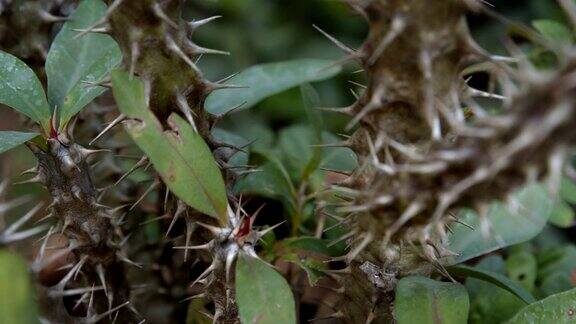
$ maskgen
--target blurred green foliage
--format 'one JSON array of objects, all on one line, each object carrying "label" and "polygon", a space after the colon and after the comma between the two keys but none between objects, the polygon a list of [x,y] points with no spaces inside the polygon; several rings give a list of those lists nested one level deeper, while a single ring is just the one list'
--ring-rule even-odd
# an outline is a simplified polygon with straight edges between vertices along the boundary
[{"label": "blurred green foliage", "polygon": [[[368,29],[361,17],[352,15],[348,7],[339,1],[320,0],[300,1],[264,0],[215,0],[197,1],[187,0],[185,18],[190,20],[222,15],[220,20],[201,29],[195,34],[195,41],[203,46],[232,52],[230,57],[215,56],[203,57],[200,61],[200,68],[210,80],[217,80],[257,64],[305,58],[336,60],[343,56],[340,50],[314,29],[313,24],[318,26],[351,47],[358,49]],[[318,143],[318,128],[310,114],[310,104],[303,100],[301,89],[295,88],[264,100],[251,109],[237,113],[219,124],[216,137],[241,146],[256,140],[251,146],[251,154],[239,153],[233,163],[238,165],[251,164],[260,165],[260,172],[243,178],[236,186],[237,191],[280,201],[292,225],[291,235],[314,235],[312,211],[307,195],[314,194],[326,180],[326,174],[319,168],[350,170],[356,163],[347,151],[333,156],[323,150],[319,160],[314,145]],[[572,289],[575,285],[576,263],[576,247],[558,230],[550,226],[534,240],[474,261],[476,267],[505,275],[540,299]],[[565,34],[571,30],[563,26],[565,19],[554,0],[489,0],[494,6],[494,10],[513,20],[535,27],[543,36],[553,39],[564,40],[574,36]],[[508,320],[524,307],[525,303],[511,293],[486,282],[470,278],[464,283],[470,299],[469,323],[498,323]],[[284,253],[284,259],[305,269],[311,283],[315,283],[326,267],[309,256],[310,252],[328,255],[338,254],[323,241],[308,237],[276,239],[272,232],[265,240],[264,250],[271,260]],[[352,73],[360,68],[353,63],[345,66],[344,72],[335,78],[313,84],[318,96],[312,105],[324,107],[339,107],[349,105],[355,100],[349,89],[360,93],[362,89],[348,81],[363,83],[363,74]],[[469,15],[470,27],[478,43],[492,53],[504,54],[503,40],[512,30],[497,20],[478,15]],[[576,187],[564,181],[561,195],[564,200],[555,209],[550,223],[563,228],[574,225],[573,206],[576,202]],[[1,158],[0,178],[8,174],[16,177],[18,173],[32,165],[32,155],[23,147]],[[322,143],[332,143],[340,139],[336,134],[344,132],[345,118],[331,113],[321,113],[322,127],[320,131]],[[545,52],[535,48],[530,57],[540,68],[552,64]],[[159,234],[157,228],[148,225],[146,234],[149,240],[156,241]],[[32,189],[34,195],[40,195],[38,188],[16,187],[12,195],[20,195]],[[336,227],[326,232],[326,237],[335,240],[343,233]],[[327,228],[336,223],[327,219]],[[4,114],[6,108],[0,108],[0,114]],[[301,188],[305,188],[304,195],[300,195]],[[10,165],[3,163],[11,158]]]}]

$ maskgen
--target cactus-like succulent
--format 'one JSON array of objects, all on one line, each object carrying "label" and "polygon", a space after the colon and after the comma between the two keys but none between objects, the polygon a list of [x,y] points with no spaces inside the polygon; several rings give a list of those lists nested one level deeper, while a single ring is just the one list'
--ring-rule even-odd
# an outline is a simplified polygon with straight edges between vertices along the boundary
[{"label": "cactus-like succulent", "polygon": [[53,36],[54,24],[65,21],[67,16],[70,12],[75,1],[66,1],[62,0],[48,1],[41,0],[37,1],[7,0],[0,1],[0,41],[3,49],[23,59],[32,65],[42,63],[45,59]]},{"label": "cactus-like succulent", "polygon": [[[499,57],[492,57],[478,47],[469,33],[465,18],[467,12],[481,9],[482,3],[474,1],[442,1],[436,2],[371,0],[349,2],[367,20],[370,30],[365,42],[357,52],[345,47],[350,59],[359,59],[368,77],[367,89],[354,105],[341,110],[352,117],[350,126],[360,125],[354,136],[345,143],[359,155],[361,166],[344,184],[352,194],[350,204],[340,209],[352,216],[350,237],[352,244],[346,257],[347,267],[340,271],[345,292],[344,309],[335,314],[350,323],[391,320],[392,293],[398,279],[409,274],[426,274],[442,268],[443,260],[457,253],[448,249],[449,226],[458,221],[457,214],[462,207],[476,210],[489,234],[490,224],[487,215],[491,201],[510,197],[521,185],[548,177],[552,181],[551,188],[558,186],[564,166],[574,145],[574,89],[569,80],[574,76],[573,50],[558,50],[562,66],[555,72],[537,72],[519,53],[506,60],[518,62],[517,67],[509,66]],[[498,83],[497,88],[502,94],[489,94],[470,88],[465,81],[465,69],[472,63],[489,63],[489,71]],[[503,104],[498,113],[488,112],[473,100],[476,95],[503,99]],[[469,108],[473,116],[466,116],[465,107]]]}]

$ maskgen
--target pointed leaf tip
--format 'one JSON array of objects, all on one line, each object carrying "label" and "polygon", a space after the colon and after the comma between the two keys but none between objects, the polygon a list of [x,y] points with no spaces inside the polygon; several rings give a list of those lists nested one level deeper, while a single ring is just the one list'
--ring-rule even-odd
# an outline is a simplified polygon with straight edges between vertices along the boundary
[{"label": "pointed leaf tip", "polygon": [[400,324],[410,324],[414,323],[425,324],[433,324],[438,323],[451,324],[466,323],[468,318],[468,313],[470,304],[468,294],[464,286],[454,283],[440,282],[425,277],[415,276],[410,276],[400,280],[396,289],[396,293],[394,307],[394,318]]},{"label": "pointed leaf tip", "polygon": [[12,131],[0,131],[0,154],[1,154],[39,136],[39,133],[28,133]]},{"label": "pointed leaf tip", "polygon": [[334,76],[341,72],[341,67],[332,65],[334,61],[314,59],[300,59],[290,61],[270,63],[252,66],[229,79],[225,84],[231,84],[243,86],[245,88],[233,89],[226,89],[215,92],[208,97],[206,103],[206,110],[211,113],[217,115],[223,114],[245,102],[238,110],[250,108],[266,98],[297,86],[304,83],[324,80]]},{"label": "pointed leaf tip", "polygon": [[85,0],[80,3],[70,20],[65,23],[52,44],[46,62],[46,72],[48,80],[48,100],[51,107],[58,107],[60,128],[64,127],[68,121],[91,101],[103,93],[107,89],[99,86],[86,86],[85,82],[97,83],[106,77],[114,67],[118,66],[122,58],[121,50],[117,44],[110,36],[96,33],[89,33],[78,38],[78,29],[86,29],[106,15],[106,4],[100,0]]},{"label": "pointed leaf tip", "polygon": [[278,324],[296,324],[296,319],[295,304],[292,292],[284,277],[261,260],[240,252],[236,266],[236,296],[239,309],[241,323]]},{"label": "pointed leaf tip", "polygon": [[170,116],[168,121],[173,129],[165,130],[152,112],[148,109],[145,98],[143,81],[135,77],[130,78],[128,74],[116,69],[112,74],[113,93],[120,110],[128,119],[124,127],[136,143],[146,154],[170,190],[187,204],[199,211],[218,219],[221,225],[227,224],[227,196],[223,178],[211,151],[200,135],[194,131],[189,124],[177,115]]},{"label": "pointed leaf tip", "polygon": [[42,125],[43,129],[48,133],[49,132],[50,109],[41,83],[31,68],[26,65],[23,61],[10,54],[0,51],[0,103],[4,104],[27,116],[36,122]]}]

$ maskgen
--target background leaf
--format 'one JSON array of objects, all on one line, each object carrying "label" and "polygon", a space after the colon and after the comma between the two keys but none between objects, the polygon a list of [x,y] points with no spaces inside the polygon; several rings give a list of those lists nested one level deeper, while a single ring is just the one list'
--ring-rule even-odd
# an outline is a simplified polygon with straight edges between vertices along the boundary
[{"label": "background leaf", "polygon": [[545,297],[554,294],[576,287],[576,283],[574,280],[574,274],[576,274],[576,246],[572,245],[568,245],[553,248],[549,248],[539,253],[537,257],[539,266],[538,278],[537,279],[540,284],[540,294]]},{"label": "background leaf", "polygon": [[533,291],[535,287],[535,283],[537,275],[537,263],[535,258],[532,253],[524,250],[520,250],[510,254],[507,258],[505,264],[508,277],[517,282],[528,291]]},{"label": "background leaf", "polygon": [[41,83],[33,71],[23,62],[14,56],[0,51],[0,103],[4,104],[12,108],[29,117],[36,122],[42,125],[45,131],[49,132],[50,128],[50,119],[51,115],[49,106]]},{"label": "background leaf", "polygon": [[[465,285],[470,297],[470,308],[469,323],[476,324],[501,323],[511,318],[515,313],[527,304],[508,290],[495,285],[486,281],[470,277],[466,279]],[[504,259],[499,255],[491,255],[482,259],[473,269],[481,271],[488,271],[491,273],[496,273],[504,277],[506,272]]]},{"label": "background leaf", "polygon": [[317,253],[331,256],[335,256],[332,250],[327,246],[326,242],[320,239],[313,237],[302,236],[300,237],[295,237],[286,239],[280,242],[280,246],[287,249],[292,250],[299,250]]},{"label": "background leaf", "polygon": [[[318,94],[314,88],[309,84],[306,83],[300,86],[300,88],[303,104],[309,122],[314,132],[313,144],[317,145],[322,144],[322,135],[324,126],[321,112],[316,108],[320,106],[320,99]],[[321,147],[317,146],[311,148],[312,154],[311,158],[308,163],[305,164],[299,179],[302,181],[306,181],[317,169],[321,162],[322,154]]]},{"label": "background leaf", "polygon": [[[237,134],[224,129],[218,128],[214,128],[211,133],[214,138],[219,141],[225,143],[233,145],[240,148],[247,146],[250,142],[243,137]],[[222,150],[227,151],[227,155],[232,154],[231,158],[227,162],[228,166],[233,167],[245,167],[248,163],[249,155],[245,152],[232,149],[233,148],[224,147],[218,149],[218,151]]]},{"label": "background leaf", "polygon": [[249,87],[238,89],[224,89],[215,92],[208,97],[206,103],[206,110],[213,114],[222,114],[239,105],[246,102],[240,109],[246,109],[258,104],[261,100],[289,89],[304,83],[323,80],[337,75],[342,69],[338,66],[329,67],[335,62],[328,60],[306,59],[264,64],[253,66],[240,73],[225,83]]},{"label": "background leaf", "polygon": [[125,128],[140,148],[147,154],[164,181],[171,191],[190,206],[206,214],[218,218],[221,224],[226,224],[227,216],[227,197],[223,179],[219,169],[209,148],[200,135],[195,132],[190,125],[177,115],[171,115],[168,121],[173,129],[164,131],[160,123],[148,108],[145,100],[143,82],[137,78],[130,80],[127,73],[117,70],[112,73],[112,80],[115,97],[120,111],[130,118],[138,119],[138,121],[133,120],[126,123]]},{"label": "background leaf", "polygon": [[[358,167],[357,157],[355,153],[350,148],[344,147],[327,147],[322,149],[322,158],[321,167],[333,170],[351,172]],[[332,134],[324,131],[323,136],[323,144],[337,144],[342,142],[343,140]]]},{"label": "background leaf", "polygon": [[469,299],[465,288],[460,284],[441,282],[424,277],[414,276],[401,278],[397,286],[394,307],[394,317],[399,324],[435,324],[439,323],[446,324],[459,324],[467,322],[469,307]]},{"label": "background leaf", "polygon": [[568,202],[572,204],[576,204],[576,183],[568,178],[564,177],[562,180],[561,186],[560,193],[561,198]]},{"label": "background leaf", "polygon": [[288,262],[293,263],[297,265],[306,272],[309,282],[309,286],[314,286],[321,278],[325,276],[328,269],[325,262],[315,259],[311,257],[302,257],[295,253],[286,253],[288,254],[283,254],[282,259]]},{"label": "background leaf", "polygon": [[75,13],[71,16],[71,20],[65,23],[53,42],[46,60],[46,72],[48,80],[48,100],[52,110],[56,105],[59,109],[60,121],[60,127],[64,126],[72,117],[95,98],[105,91],[104,87],[87,85],[81,82],[99,82],[116,66],[121,62],[122,56],[119,46],[110,36],[96,33],[89,33],[76,39],[79,32],[73,29],[86,29],[102,18],[106,13],[106,5],[100,0],[83,0],[79,5]]},{"label": "background leaf", "polygon": [[572,34],[566,26],[560,23],[553,20],[543,19],[533,21],[532,24],[546,39],[557,42],[570,44],[573,39]]},{"label": "background leaf", "polygon": [[241,322],[249,324],[253,323],[264,324],[292,324],[296,323],[295,301],[290,287],[284,278],[276,271],[272,269],[262,261],[240,252],[237,262],[236,269],[236,295],[240,316]]},{"label": "background leaf", "polygon": [[489,212],[488,219],[491,224],[489,237],[483,237],[480,228],[480,217],[470,211],[463,213],[462,221],[474,227],[474,231],[462,224],[454,224],[454,233],[450,235],[449,249],[459,254],[457,256],[443,260],[444,264],[453,265],[504,247],[520,243],[531,239],[541,232],[552,212],[554,201],[542,185],[534,183],[525,187],[515,194],[516,206],[508,206],[498,202],[493,204]]},{"label": "background leaf", "polygon": [[212,320],[206,316],[201,313],[207,314],[209,312],[204,308],[205,301],[201,299],[192,299],[189,304],[188,309],[186,320],[186,324],[212,324]]},{"label": "background leaf", "polygon": [[499,273],[467,266],[460,265],[458,266],[453,266],[448,268],[449,273],[455,276],[460,276],[478,279],[493,284],[514,294],[528,304],[536,301],[536,299],[527,291],[521,286],[516,283],[505,276]]},{"label": "background leaf", "polygon": [[567,228],[571,227],[574,223],[575,216],[574,211],[568,204],[563,201],[558,201],[553,210],[552,214],[550,218],[550,223],[556,226],[563,228]]},{"label": "background leaf", "polygon": [[40,134],[34,133],[28,133],[12,131],[0,131],[0,154],[5,152],[22,144],[30,140],[39,135]]},{"label": "background leaf", "polygon": [[510,320],[505,324],[543,323],[552,323],[556,324],[573,323],[576,321],[576,289],[574,289],[569,291],[550,296],[540,301],[527,306],[521,310]]},{"label": "background leaf", "polygon": [[257,172],[252,173],[238,180],[234,187],[234,192],[246,194],[254,194],[281,201],[285,207],[291,214],[296,212],[297,208],[297,192],[292,183],[288,173],[280,161],[269,155],[265,157],[266,161],[263,165],[259,167]]},{"label": "background leaf", "polygon": [[283,163],[288,171],[292,179],[296,183],[306,180],[317,168],[321,161],[321,148],[312,146],[321,144],[321,140],[316,139],[316,131],[306,125],[295,125],[283,129],[279,132],[278,145],[278,149],[281,155]]},{"label": "background leaf", "polygon": [[21,324],[33,324],[38,323],[38,309],[36,303],[32,284],[28,274],[28,268],[24,261],[18,256],[5,251],[0,251],[0,291],[4,294],[0,301],[0,311],[2,322],[6,323]]},{"label": "background leaf", "polygon": [[[277,145],[277,151],[276,155],[281,157],[282,161],[295,183],[305,180],[313,171],[317,171],[322,167],[333,170],[344,171],[352,171],[357,165],[356,159],[355,155],[351,149],[343,147],[314,147],[319,143],[316,139],[315,130],[307,125],[301,124],[297,124],[285,128],[280,131]],[[343,141],[332,134],[327,132],[322,132],[320,144],[335,144]]]}]

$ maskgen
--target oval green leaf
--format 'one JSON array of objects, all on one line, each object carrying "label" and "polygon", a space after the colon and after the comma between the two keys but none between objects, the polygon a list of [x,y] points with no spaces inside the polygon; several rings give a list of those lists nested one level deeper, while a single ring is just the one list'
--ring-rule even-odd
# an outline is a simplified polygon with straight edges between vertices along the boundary
[{"label": "oval green leaf", "polygon": [[38,315],[38,309],[36,303],[32,284],[28,274],[28,268],[23,260],[18,256],[5,251],[0,251],[0,291],[4,294],[0,301],[0,312],[3,323],[26,324],[34,324],[39,322]]},{"label": "oval green leaf", "polygon": [[[233,132],[223,129],[215,127],[211,133],[214,138],[220,142],[229,144],[239,148],[245,147],[251,143],[248,140],[241,136]],[[229,167],[237,167],[241,169],[245,167],[248,163],[249,156],[247,152],[239,151],[234,151],[230,148],[220,148],[223,150],[227,150],[233,154],[227,162]]]},{"label": "oval green leaf", "polygon": [[561,198],[567,202],[572,204],[576,204],[576,182],[575,182],[570,179],[566,177],[562,178],[560,193]]},{"label": "oval green leaf", "polygon": [[[521,309],[526,306],[526,303],[509,291],[501,288],[491,283],[476,278],[468,277],[465,282],[465,286],[468,292],[470,299],[470,306],[469,323],[473,324],[488,323],[502,323],[510,319]],[[506,276],[505,261],[500,255],[489,255],[478,262],[474,267],[478,269],[497,273],[503,276]]]},{"label": "oval green leaf", "polygon": [[51,115],[49,106],[41,83],[33,71],[23,62],[14,56],[10,54],[0,51],[0,103],[4,104],[22,113],[41,125],[48,133],[50,128],[50,119]]},{"label": "oval green leaf", "polygon": [[524,250],[520,250],[509,254],[505,262],[505,264],[507,275],[510,279],[519,284],[528,291],[534,291],[536,283],[536,279],[538,270],[537,260],[532,253]]},{"label": "oval green leaf", "polygon": [[576,322],[576,289],[571,290],[548,297],[542,300],[527,306],[521,310],[505,324],[543,323],[566,324]]},{"label": "oval green leaf", "polygon": [[490,283],[506,290],[520,298],[527,304],[532,303],[536,301],[532,294],[519,285],[502,274],[482,269],[461,265],[460,265],[447,268],[449,273],[457,277],[466,277],[478,279]]},{"label": "oval green leaf", "polygon": [[92,86],[82,82],[99,82],[109,74],[111,70],[121,62],[122,56],[119,46],[110,36],[91,32],[78,38],[79,30],[86,29],[105,16],[107,7],[101,0],[84,0],[79,5],[77,9],[68,22],[65,23],[52,44],[46,62],[46,72],[48,80],[48,100],[52,108],[58,106],[60,118],[60,127],[62,127],[76,114],[96,97],[103,93],[106,89],[100,86]]},{"label": "oval green leaf", "polygon": [[258,168],[259,172],[250,173],[245,177],[240,179],[234,186],[234,192],[241,194],[253,194],[281,201],[286,209],[291,215],[297,211],[297,191],[292,182],[288,172],[280,160],[273,154],[266,152],[253,152],[258,156],[264,159],[265,162]]},{"label": "oval green leaf", "polygon": [[211,113],[217,115],[223,114],[240,105],[243,104],[240,109],[246,109],[255,105],[266,98],[297,86],[304,83],[324,80],[337,75],[341,70],[340,66],[335,66],[333,61],[314,59],[301,59],[290,61],[271,63],[253,66],[235,76],[226,82],[226,84],[239,85],[247,88],[229,89],[224,89],[215,92],[208,97],[206,103],[206,110]]},{"label": "oval green leaf", "polygon": [[456,324],[467,323],[469,308],[469,299],[468,294],[464,286],[454,283],[439,282],[425,277],[415,276],[410,276],[400,280],[396,289],[396,293],[394,307],[394,317],[399,324],[436,324],[440,323],[445,324]]},{"label": "oval green leaf", "polygon": [[173,193],[189,205],[199,211],[218,219],[221,225],[227,224],[227,197],[224,182],[220,171],[211,151],[200,135],[194,131],[190,125],[177,115],[170,116],[168,121],[173,129],[165,131],[158,120],[149,109],[145,100],[144,85],[142,81],[135,77],[131,79],[126,72],[117,70],[112,72],[113,93],[120,111],[131,120],[125,123],[125,128],[137,145],[146,153],[166,184]]},{"label": "oval green leaf", "polygon": [[0,131],[0,154],[1,154],[22,144],[38,136],[38,133],[28,133],[13,131]]},{"label": "oval green leaf", "polygon": [[457,257],[452,257],[442,260],[445,265],[453,265],[504,247],[528,241],[542,231],[552,213],[554,200],[543,185],[534,183],[525,187],[515,194],[516,206],[508,206],[499,202],[494,203],[489,211],[488,218],[491,224],[489,237],[483,237],[480,228],[480,217],[471,211],[463,213],[462,221],[475,229],[473,230],[461,224],[454,224],[453,231],[449,238],[450,242],[449,247],[451,251],[458,253]]},{"label": "oval green leaf", "polygon": [[574,222],[576,216],[573,209],[570,205],[563,201],[558,201],[555,206],[550,219],[550,223],[558,227],[563,228],[568,228],[572,226]]},{"label": "oval green leaf", "polygon": [[309,284],[311,287],[316,285],[321,278],[325,276],[328,269],[325,262],[316,259],[311,257],[302,257],[295,253],[289,253],[282,255],[282,259],[288,262],[293,263],[300,267],[300,268],[306,272],[309,282]]},{"label": "oval green leaf", "polygon": [[576,245],[566,245],[564,246],[559,246],[541,251],[538,255],[539,262],[538,281],[540,282],[539,289],[540,293],[544,296],[548,296],[574,288],[573,276],[576,269]]},{"label": "oval green leaf", "polygon": [[318,238],[312,237],[303,236],[299,237],[288,238],[284,240],[279,243],[280,248],[284,248],[290,250],[300,250],[322,254],[326,255],[333,256],[333,251],[329,248],[324,240]]},{"label": "oval green leaf", "polygon": [[284,277],[260,260],[240,252],[236,266],[236,295],[240,316],[241,322],[249,324],[253,323],[264,324],[292,324],[296,323],[296,317],[294,297],[290,288]]},{"label": "oval green leaf", "polygon": [[532,24],[545,38],[551,41],[556,42],[567,44],[572,43],[573,38],[571,32],[568,27],[561,23],[557,22],[553,20],[545,19],[532,21]]}]

